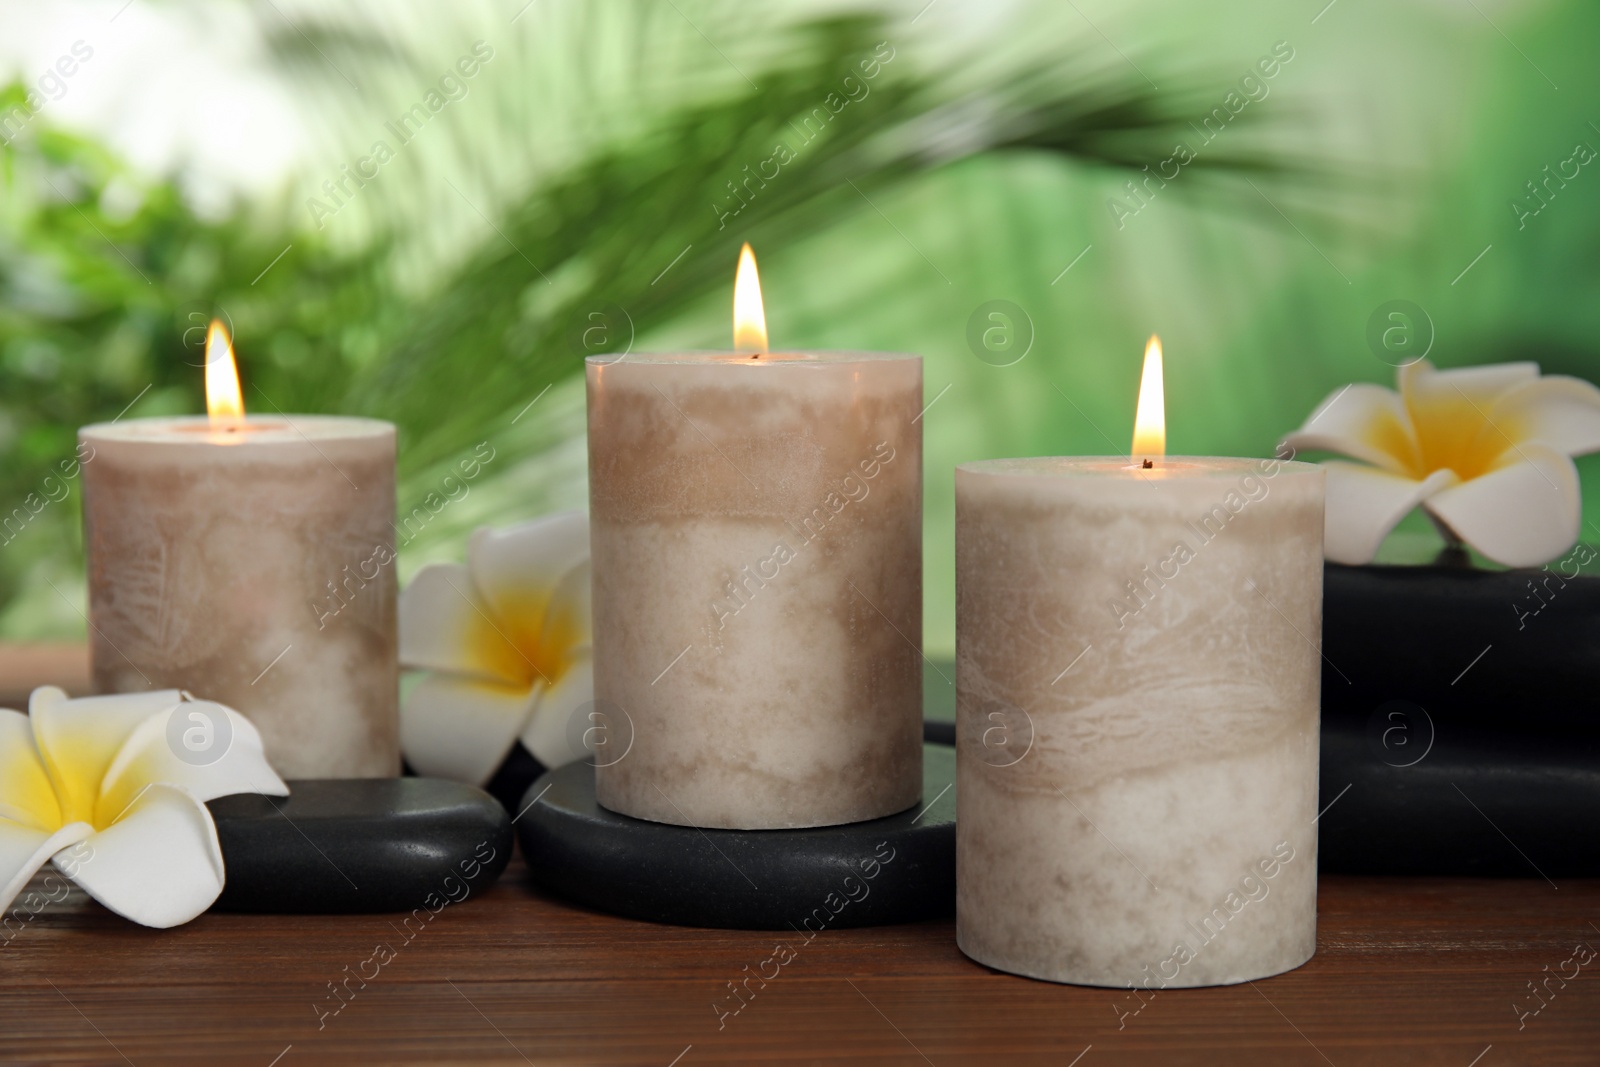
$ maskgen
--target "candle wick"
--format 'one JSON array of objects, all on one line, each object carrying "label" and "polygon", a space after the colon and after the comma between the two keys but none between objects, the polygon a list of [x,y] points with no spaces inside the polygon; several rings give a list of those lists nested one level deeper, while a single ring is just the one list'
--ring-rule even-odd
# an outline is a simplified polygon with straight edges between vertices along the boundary
[{"label": "candle wick", "polygon": [[1147,457],[1142,463],[1142,469],[1153,469],[1153,461]]}]

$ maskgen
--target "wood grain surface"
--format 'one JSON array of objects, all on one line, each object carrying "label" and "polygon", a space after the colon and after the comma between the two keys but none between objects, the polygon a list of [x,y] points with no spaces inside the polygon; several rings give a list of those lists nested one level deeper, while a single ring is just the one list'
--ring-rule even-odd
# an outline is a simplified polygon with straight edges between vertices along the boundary
[{"label": "wood grain surface", "polygon": [[[1059,986],[998,974],[961,956],[949,921],[822,933],[807,945],[796,935],[667,927],[616,919],[535,895],[519,862],[494,888],[407,929],[389,917],[276,917],[211,914],[172,932],[147,931],[108,914],[76,891],[32,916],[15,912],[0,956],[0,1055],[6,1062],[184,1064],[455,1062],[672,1065],[782,1063],[964,1064],[1421,1065],[1596,1064],[1600,1058],[1600,958],[1566,981],[1554,977],[1579,943],[1600,946],[1600,883],[1331,877],[1321,887],[1318,953],[1296,972],[1243,986],[1159,992],[1143,1005],[1126,991]],[[780,940],[794,947],[795,957],[734,1013],[728,985],[758,970]],[[1547,986],[1540,1012],[1520,1020],[1517,1012],[1537,1005],[1528,983]],[[371,962],[380,943],[395,951],[386,964]]]},{"label": "wood grain surface", "polygon": [[[57,880],[37,877],[0,930],[0,1062],[55,1064],[374,1064],[378,1063],[617,1064],[688,1067],[704,1064],[1170,1065],[1445,1065],[1451,1067],[1600,1064],[1600,956],[1581,967],[1573,961],[1577,945],[1600,948],[1600,881],[1324,878],[1320,889],[1318,954],[1295,973],[1240,986],[1159,992],[1145,1002],[1126,991],[1060,986],[999,974],[959,953],[950,921],[821,933],[808,943],[795,934],[686,929],[612,918],[534,893],[519,859],[493,889],[406,926],[398,916],[282,917],[209,914],[176,931],[152,931],[128,924]],[[762,969],[780,941],[795,953],[773,978],[736,1001],[729,986]]]}]

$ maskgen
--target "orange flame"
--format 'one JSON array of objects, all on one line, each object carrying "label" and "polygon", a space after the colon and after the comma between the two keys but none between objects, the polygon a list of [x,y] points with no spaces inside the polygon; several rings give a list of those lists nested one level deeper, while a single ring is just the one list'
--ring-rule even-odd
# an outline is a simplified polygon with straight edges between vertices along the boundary
[{"label": "orange flame", "polygon": [[212,430],[229,429],[242,420],[244,409],[238,375],[229,335],[221,321],[213,319],[207,333],[205,381],[207,409]]},{"label": "orange flame", "polygon": [[1137,465],[1145,461],[1155,461],[1164,458],[1166,449],[1163,360],[1159,338],[1152,334],[1146,349],[1136,411],[1135,426],[1132,443],[1132,460]]},{"label": "orange flame", "polygon": [[763,303],[755,259],[749,244],[745,243],[742,247],[738,264],[734,289],[733,321],[734,325],[734,347],[736,351],[760,354],[767,352],[768,342]]}]

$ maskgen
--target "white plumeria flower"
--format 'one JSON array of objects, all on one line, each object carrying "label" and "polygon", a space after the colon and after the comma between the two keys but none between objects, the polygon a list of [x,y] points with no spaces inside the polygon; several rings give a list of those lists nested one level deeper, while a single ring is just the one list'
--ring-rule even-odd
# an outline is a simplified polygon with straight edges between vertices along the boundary
[{"label": "white plumeria flower", "polygon": [[[289,791],[268,763],[255,726],[232,709],[173,690],[72,699],[56,687],[42,687],[31,694],[28,715],[0,708],[0,912],[4,911],[45,862],[54,859],[59,870],[107,908],[135,922],[158,929],[180,925],[204,913],[219,896],[225,883],[223,858],[206,800],[246,792],[285,796]],[[203,727],[222,750],[207,756],[177,752],[170,738]]]},{"label": "white plumeria flower", "polygon": [[582,733],[568,729],[575,711],[593,699],[588,518],[585,512],[572,510],[500,530],[479,527],[469,541],[466,564],[435,564],[420,570],[398,601],[401,665],[429,672],[409,694],[401,708],[401,745],[408,763],[419,773],[482,785],[489,781],[518,739],[542,763],[552,768],[582,756]]},{"label": "white plumeria flower", "polygon": [[1420,360],[1398,370],[1398,393],[1377,385],[1353,384],[1330,396],[1286,442],[1291,448],[1335,451],[1373,466],[1328,461],[1325,555],[1332,561],[1351,564],[1369,563],[1392,528],[1419,503],[1442,530],[1495,561],[1511,566],[1537,566],[1557,557],[1577,540],[1581,518],[1580,482],[1571,457],[1600,450],[1600,390],[1582,380],[1564,376],[1541,377],[1536,363],[1520,362],[1441,371]]}]

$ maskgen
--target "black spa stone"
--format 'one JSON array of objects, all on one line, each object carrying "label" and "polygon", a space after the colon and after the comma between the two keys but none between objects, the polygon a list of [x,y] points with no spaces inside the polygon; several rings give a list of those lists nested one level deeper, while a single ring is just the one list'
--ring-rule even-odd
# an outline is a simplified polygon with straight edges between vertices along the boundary
[{"label": "black spa stone", "polygon": [[544,774],[530,789],[516,826],[535,886],[594,909],[636,919],[689,926],[807,931],[888,924],[953,916],[955,892],[954,749],[924,745],[924,801],[903,813],[862,823],[806,829],[746,831],[692,828],[637,820],[602,809],[596,802],[592,765],[581,761]]},{"label": "black spa stone", "polygon": [[479,789],[434,778],[291,781],[289,798],[244,794],[209,801],[226,867],[226,887],[214,908],[229,911],[279,914],[400,912],[458,902],[489,887],[505,868],[512,850],[511,820],[499,803]]},{"label": "black spa stone", "polygon": [[1600,875],[1600,578],[1593,575],[1600,553],[1584,545],[1547,568],[1497,571],[1454,565],[1325,567],[1321,780],[1320,867],[1324,872],[1483,875],[1557,878]]}]

